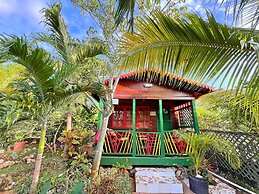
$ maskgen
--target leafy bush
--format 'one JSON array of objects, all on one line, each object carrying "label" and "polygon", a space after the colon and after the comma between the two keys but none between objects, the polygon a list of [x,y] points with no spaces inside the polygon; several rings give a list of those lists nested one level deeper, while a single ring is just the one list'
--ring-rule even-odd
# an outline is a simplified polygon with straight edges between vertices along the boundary
[{"label": "leafy bush", "polygon": [[118,169],[114,168],[100,168],[100,173],[96,180],[94,181],[90,184],[88,184],[86,189],[87,193],[96,194],[101,194],[105,193],[114,194],[119,194],[117,193],[125,194],[132,193],[132,186],[130,178],[128,174],[121,174]]}]

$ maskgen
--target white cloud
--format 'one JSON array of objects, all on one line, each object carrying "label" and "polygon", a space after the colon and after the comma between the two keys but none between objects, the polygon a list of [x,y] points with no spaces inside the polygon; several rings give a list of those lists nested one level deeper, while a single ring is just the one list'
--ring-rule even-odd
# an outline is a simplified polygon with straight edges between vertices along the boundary
[{"label": "white cloud", "polygon": [[[15,33],[20,30],[23,35],[23,33],[27,33],[33,29],[42,29],[42,25],[39,24],[41,20],[41,15],[39,11],[43,8],[46,7],[46,1],[42,0],[0,0],[0,20],[2,25],[3,25],[1,29],[0,27],[0,32]],[[8,25],[11,24],[10,26]]]},{"label": "white cloud", "polygon": [[31,0],[27,0],[27,4],[28,10],[31,16],[33,16],[37,21],[41,21],[42,15],[40,12],[40,10],[45,7],[46,7],[46,5],[43,1],[37,0],[39,1]]},{"label": "white cloud", "polygon": [[0,15],[9,15],[14,12],[15,12],[17,5],[17,0],[0,0]]}]

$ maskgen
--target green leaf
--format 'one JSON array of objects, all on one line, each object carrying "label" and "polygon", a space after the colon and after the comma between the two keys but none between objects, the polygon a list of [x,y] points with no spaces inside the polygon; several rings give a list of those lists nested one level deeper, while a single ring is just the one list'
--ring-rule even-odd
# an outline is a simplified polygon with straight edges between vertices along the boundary
[{"label": "green leaf", "polygon": [[47,194],[47,193],[51,188],[52,186],[50,182],[45,182],[47,183],[43,183],[43,185],[40,189],[40,194]]},{"label": "green leaf", "polygon": [[77,183],[74,187],[72,192],[70,193],[73,194],[85,194],[86,192],[84,190],[85,183],[83,182],[79,182],[81,183]]}]

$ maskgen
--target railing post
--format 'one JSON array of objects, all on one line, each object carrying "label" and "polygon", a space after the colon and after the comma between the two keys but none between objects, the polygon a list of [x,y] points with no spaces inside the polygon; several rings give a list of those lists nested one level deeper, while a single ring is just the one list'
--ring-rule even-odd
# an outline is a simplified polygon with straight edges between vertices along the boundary
[{"label": "railing post", "polygon": [[[97,127],[97,131],[101,128],[102,122],[102,118],[103,116],[101,111],[99,109],[98,114],[98,120]],[[99,108],[102,110],[103,106],[103,102],[100,98],[99,104]]]},{"label": "railing post", "polygon": [[161,157],[165,157],[165,149],[164,134],[164,127],[163,123],[164,125],[163,120],[163,112],[162,99],[159,99],[159,117],[160,123],[159,121],[160,125],[160,129],[161,141]]},{"label": "railing post", "polygon": [[191,107],[192,105],[192,109],[193,121],[193,126],[195,130],[195,133],[199,134],[200,132],[199,128],[197,115],[195,103],[195,100],[192,100]]},{"label": "railing post", "polygon": [[136,155],[136,99],[133,99],[132,104],[133,102],[132,107],[132,136],[133,136],[132,140],[133,142],[132,141],[133,148],[132,146],[133,157],[137,156]]}]

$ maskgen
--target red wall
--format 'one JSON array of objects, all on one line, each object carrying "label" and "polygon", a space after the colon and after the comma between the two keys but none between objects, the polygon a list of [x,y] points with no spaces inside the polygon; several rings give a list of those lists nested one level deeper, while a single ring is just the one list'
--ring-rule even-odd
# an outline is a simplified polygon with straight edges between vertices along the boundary
[{"label": "red wall", "polygon": [[175,89],[169,88],[171,87],[155,84],[153,82],[153,86],[150,88],[145,88],[144,85],[146,82],[130,80],[120,80],[115,92],[114,97],[114,98],[123,99],[162,99],[181,100],[179,99],[185,100],[189,100],[194,99],[194,93],[183,91],[179,91]]}]

